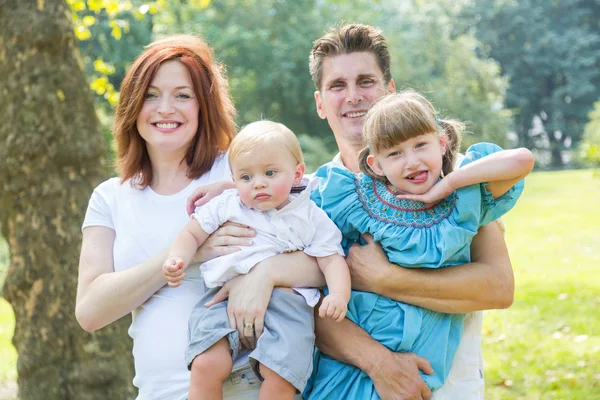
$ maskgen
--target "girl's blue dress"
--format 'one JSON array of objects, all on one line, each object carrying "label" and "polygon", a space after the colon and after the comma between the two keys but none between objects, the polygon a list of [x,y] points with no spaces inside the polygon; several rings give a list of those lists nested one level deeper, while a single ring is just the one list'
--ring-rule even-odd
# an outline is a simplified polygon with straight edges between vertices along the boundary
[{"label": "girl's blue dress", "polygon": [[[337,163],[328,163],[317,170],[316,175],[321,181],[311,198],[325,211],[345,235],[343,243],[346,252],[352,243],[359,241],[360,234],[369,233],[380,243],[392,263],[409,268],[440,268],[470,263],[470,244],[479,227],[497,219],[511,209],[522,192],[524,183],[520,182],[497,200],[486,189],[484,183],[461,188],[433,207],[427,208],[424,203],[397,199],[395,188],[362,174],[356,175]],[[445,314],[396,301],[373,293],[353,291],[348,306],[347,317],[365,330],[375,339],[394,352],[412,352],[429,360],[434,371],[433,375],[420,374],[432,391],[441,387],[448,375],[462,334],[464,314]],[[379,399],[372,382],[366,373],[355,367],[338,361],[316,351],[312,378],[304,393],[304,399]],[[461,166],[503,149],[493,144],[481,143],[471,146],[467,151]]]}]

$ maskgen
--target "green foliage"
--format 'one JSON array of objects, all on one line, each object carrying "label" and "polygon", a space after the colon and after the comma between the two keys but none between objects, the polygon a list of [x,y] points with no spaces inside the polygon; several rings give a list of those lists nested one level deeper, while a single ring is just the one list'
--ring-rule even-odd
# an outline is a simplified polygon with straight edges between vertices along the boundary
[{"label": "green foliage", "polygon": [[[478,38],[486,44],[486,52],[499,61],[504,75],[510,78],[510,87],[507,93],[506,106],[514,112],[514,122],[520,145],[531,148],[538,147],[551,150],[553,166],[562,166],[561,151],[571,144],[576,145],[580,141],[587,115],[600,90],[600,2],[589,0],[548,0],[496,1],[492,6],[488,0],[474,0],[474,7],[465,14],[470,17]],[[543,123],[543,130],[535,131],[533,124],[534,117],[539,117]]]},{"label": "green foliage", "polygon": [[9,264],[9,251],[8,244],[4,238],[0,235],[0,297],[2,294],[2,290],[4,281],[8,270]]},{"label": "green foliage", "polygon": [[[2,382],[16,379],[16,368],[17,354],[15,349],[11,342],[14,331],[15,320],[13,311],[9,303],[0,297],[0,388],[1,395]],[[3,237],[0,236],[0,296],[2,293],[2,289],[9,264],[9,251],[8,244]]]},{"label": "green foliage", "polygon": [[108,109],[116,104],[118,100],[118,89],[128,64],[140,53],[144,45],[150,42],[152,31],[152,15],[159,11],[165,6],[164,1],[144,2],[121,1],[117,0],[68,0],[72,10],[76,36],[80,41],[80,48],[83,58],[87,76],[90,82],[90,87],[98,99],[97,104],[101,107]]},{"label": "green foliage", "polygon": [[393,60],[392,71],[397,87],[407,86],[414,87],[422,92],[429,98],[445,117],[459,119],[465,121],[470,132],[464,138],[464,147],[479,141],[488,141],[496,143],[503,147],[507,146],[508,125],[510,113],[502,107],[507,84],[505,79],[501,77],[498,64],[481,52],[481,46],[471,34],[453,36],[452,27],[461,8],[459,3],[440,1],[434,3],[414,1],[402,3],[398,8],[399,13],[397,17],[390,19],[384,28],[384,33],[389,39]]},{"label": "green foliage", "polygon": [[599,261],[600,235],[597,228],[600,224],[600,210],[592,199],[600,198],[600,188],[591,170],[535,172],[527,178],[524,194],[513,210],[503,218],[506,225],[506,239],[515,273],[515,301],[508,310],[486,312],[484,318],[483,348],[485,363],[486,399],[494,400],[499,399],[598,399],[598,373],[600,367],[600,302],[597,295],[600,291],[600,275],[596,272]]},{"label": "green foliage", "polygon": [[213,47],[216,55],[227,67],[230,85],[238,109],[240,126],[263,117],[283,122],[299,135],[303,134],[321,138],[327,153],[334,152],[335,146],[327,123],[319,119],[314,108],[314,87],[308,72],[308,56],[313,41],[322,35],[329,27],[343,20],[349,22],[358,21],[380,27],[390,42],[390,50],[394,58],[392,68],[393,76],[399,86],[413,86],[425,92],[445,116],[467,120],[473,135],[466,138],[465,144],[483,140],[492,141],[504,146],[508,129],[507,111],[502,108],[506,83],[499,75],[499,69],[494,60],[477,58],[478,45],[472,35],[452,36],[450,27],[462,3],[439,0],[433,2],[380,0],[324,1],[305,0],[291,1],[280,0],[252,1],[223,0],[215,2],[201,12],[192,9],[184,1],[172,1],[162,14],[153,17],[154,31],[158,36],[179,32],[198,33],[205,37]]},{"label": "green foliage", "polygon": [[585,127],[581,149],[580,148],[581,157],[587,162],[596,167],[600,167],[600,101],[595,103],[594,109],[589,113],[589,121]]},{"label": "green foliage", "polygon": [[302,134],[298,136],[303,151],[305,164],[306,164],[306,173],[313,173],[322,165],[332,160],[336,153],[336,150],[328,150],[336,147],[333,135],[330,135],[326,137],[318,137]]},{"label": "green foliage", "polygon": [[16,366],[17,358],[17,353],[11,342],[14,332],[15,320],[12,308],[7,301],[0,297],[0,379],[0,391],[2,388],[3,382],[16,380],[17,374]]},{"label": "green foliage", "polygon": [[[205,37],[214,49],[216,57],[226,65],[231,89],[238,111],[240,125],[262,118],[282,121],[298,134],[328,137],[331,133],[326,123],[317,117],[314,107],[314,88],[308,72],[308,56],[313,40],[322,35],[326,28],[339,20],[340,16],[352,17],[358,14],[354,9],[367,8],[367,2],[358,0],[341,3],[317,2],[313,0],[283,1],[278,0],[254,1],[223,0],[215,2],[201,12],[193,11],[183,2],[171,6],[169,10],[155,19],[155,31],[158,36],[177,32],[198,33]],[[369,2],[368,8],[377,7],[379,1]],[[333,18],[332,9],[338,11]]]}]

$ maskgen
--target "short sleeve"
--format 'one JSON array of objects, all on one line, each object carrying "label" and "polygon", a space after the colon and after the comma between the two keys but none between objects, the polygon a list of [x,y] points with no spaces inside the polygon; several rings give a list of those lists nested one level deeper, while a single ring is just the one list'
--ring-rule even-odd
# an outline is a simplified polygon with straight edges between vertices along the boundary
[{"label": "short sleeve", "polygon": [[359,236],[358,232],[351,221],[356,219],[358,215],[367,214],[362,211],[362,205],[358,197],[356,186],[356,175],[344,167],[336,163],[328,163],[318,169],[315,174],[315,178],[318,179],[318,185],[311,195],[311,199],[315,202],[317,206],[324,210],[329,217],[343,233],[345,239],[353,242],[358,240]]},{"label": "short sleeve", "polygon": [[226,212],[231,205],[229,204],[235,196],[237,197],[235,189],[231,189],[225,191],[220,195],[212,199],[207,203],[201,206],[196,208],[195,212],[192,214],[192,218],[196,219],[202,228],[206,233],[211,234],[218,229],[221,225],[227,221]]},{"label": "short sleeve", "polygon": [[345,255],[341,245],[342,238],[342,234],[335,224],[327,215],[323,210],[316,206],[314,202],[310,201],[310,216],[311,224],[317,228],[314,236],[311,242],[304,250],[305,253],[314,257],[323,257],[335,254],[343,256]]},{"label": "short sleeve", "polygon": [[[524,189],[524,179],[515,184],[514,186],[501,196],[495,199],[492,195],[486,188],[487,182],[480,184],[481,198],[481,211],[480,226],[486,225],[494,220],[498,219],[513,208]],[[487,143],[479,143],[469,147],[466,152],[460,166],[462,167],[486,156],[504,150],[495,144]]]},{"label": "short sleeve", "polygon": [[115,193],[115,185],[119,185],[118,178],[113,178],[104,182],[94,189],[90,199],[82,226],[82,230],[87,227],[92,226],[100,226],[115,229],[112,217],[112,204],[114,203]]}]

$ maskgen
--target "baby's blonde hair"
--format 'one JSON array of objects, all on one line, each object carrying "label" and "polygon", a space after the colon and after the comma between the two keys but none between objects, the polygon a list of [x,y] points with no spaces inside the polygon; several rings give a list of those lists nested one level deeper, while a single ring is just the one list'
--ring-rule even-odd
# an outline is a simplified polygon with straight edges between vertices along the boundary
[{"label": "baby's blonde hair", "polygon": [[363,136],[366,146],[359,154],[359,167],[364,174],[387,183],[387,178],[374,173],[367,163],[367,157],[371,154],[378,154],[383,150],[391,148],[405,141],[421,135],[433,133],[447,136],[447,150],[443,157],[442,172],[447,175],[452,171],[456,154],[460,148],[461,135],[464,130],[464,124],[456,120],[441,120],[437,118],[435,108],[424,96],[414,90],[405,90],[397,93],[386,95],[376,102],[366,115],[363,130]]},{"label": "baby's blonde hair", "polygon": [[266,120],[261,120],[249,124],[243,127],[239,133],[234,137],[229,148],[229,158],[230,166],[237,156],[248,153],[255,150],[260,151],[260,149],[269,146],[274,146],[280,148],[286,148],[298,163],[304,163],[302,150],[299,141],[293,132],[283,124]]}]

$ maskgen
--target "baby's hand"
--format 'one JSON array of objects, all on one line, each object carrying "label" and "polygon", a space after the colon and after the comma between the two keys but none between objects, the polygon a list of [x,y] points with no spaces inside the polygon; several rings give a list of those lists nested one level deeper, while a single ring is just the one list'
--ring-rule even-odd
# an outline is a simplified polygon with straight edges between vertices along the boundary
[{"label": "baby's hand", "polygon": [[185,276],[184,269],[184,263],[182,259],[178,257],[170,257],[163,263],[162,269],[163,275],[167,281],[169,286],[176,287],[180,285],[181,281]]},{"label": "baby's hand", "polygon": [[187,200],[186,207],[188,215],[190,215],[194,212],[196,207],[199,207],[205,204],[213,198],[223,193],[227,189],[234,187],[232,182],[228,181],[222,181],[216,183],[204,186],[197,188]]},{"label": "baby's hand", "polygon": [[342,321],[345,317],[347,310],[348,297],[338,293],[329,293],[323,300],[321,305],[319,309],[319,316],[322,318],[328,317],[333,319],[337,322]]}]

